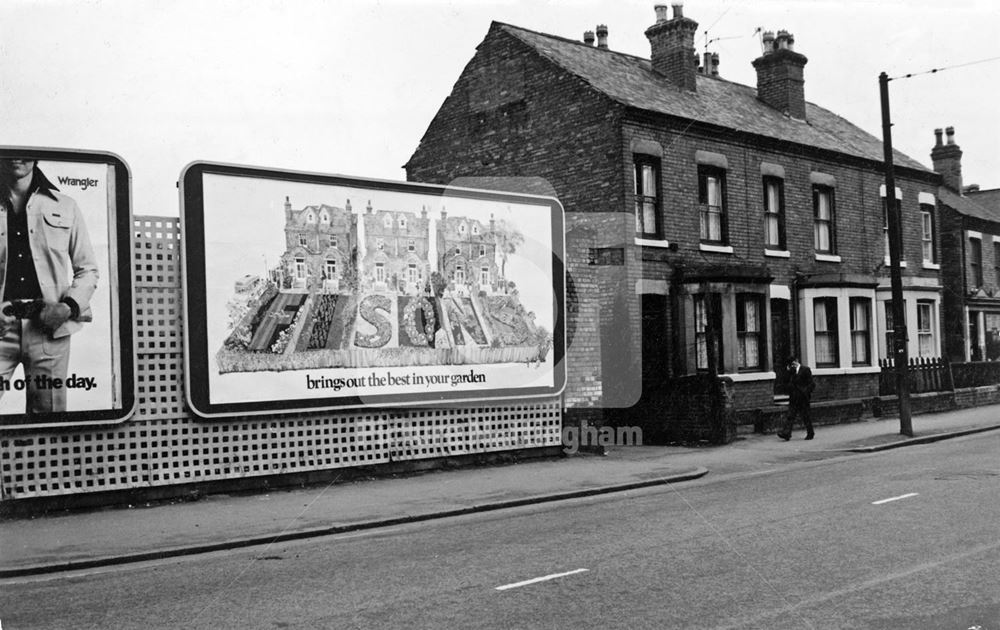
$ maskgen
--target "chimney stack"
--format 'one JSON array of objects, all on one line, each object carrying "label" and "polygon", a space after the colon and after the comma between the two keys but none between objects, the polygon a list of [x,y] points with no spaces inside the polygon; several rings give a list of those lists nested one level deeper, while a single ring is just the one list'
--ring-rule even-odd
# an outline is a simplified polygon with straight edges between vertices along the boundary
[{"label": "chimney stack", "polygon": [[763,32],[762,39],[764,50],[762,56],[751,62],[757,72],[757,85],[758,99],[795,119],[805,120],[806,116],[804,92],[804,75],[803,70],[808,58],[794,51],[794,37],[785,30],[780,30],[776,35],[769,31]]},{"label": "chimney stack", "polygon": [[718,53],[712,53],[711,60],[711,76],[715,77],[719,76],[719,72],[720,58]]},{"label": "chimney stack", "polygon": [[595,35],[594,31],[587,30],[589,31],[585,31],[583,38],[584,43],[589,46],[593,46],[595,42]]},{"label": "chimney stack", "polygon": [[943,184],[960,195],[963,191],[961,165],[962,150],[954,141],[954,127],[949,126],[944,130],[947,137],[946,144],[942,144],[942,132],[940,128],[934,130],[935,138],[935,145],[931,152],[934,171],[942,176]]},{"label": "chimney stack", "polygon": [[607,50],[608,48],[608,26],[601,24],[596,27],[597,44],[597,48]]},{"label": "chimney stack", "polygon": [[673,3],[673,19],[665,19],[666,9],[663,4],[656,7],[657,22],[646,30],[645,34],[651,44],[651,59],[653,70],[681,89],[695,91],[698,62],[698,57],[694,49],[694,39],[698,23],[683,16],[683,4]]}]

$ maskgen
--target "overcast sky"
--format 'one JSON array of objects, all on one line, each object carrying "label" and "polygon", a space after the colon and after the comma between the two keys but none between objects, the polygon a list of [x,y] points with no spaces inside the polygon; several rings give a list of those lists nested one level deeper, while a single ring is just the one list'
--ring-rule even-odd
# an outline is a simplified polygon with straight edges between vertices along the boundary
[{"label": "overcast sky", "polygon": [[[642,32],[655,21],[653,0],[531,0],[410,0],[339,2],[326,0],[2,0],[0,10],[0,144],[107,150],[121,155],[132,169],[135,214],[177,215],[176,179],[190,161],[207,160],[399,180],[406,179],[402,167],[494,19],[576,40],[599,23],[608,24],[610,49],[649,58],[649,44]],[[802,0],[686,0],[684,14],[699,22],[698,51],[703,52],[707,29],[710,51],[719,52],[722,77],[755,86],[752,60],[761,54],[756,28],[789,30],[807,61],[805,97],[881,137],[877,76],[884,69],[891,77],[1000,57],[1000,6],[988,0],[850,0],[841,2]],[[896,147],[929,167],[934,128],[953,125],[962,150],[965,182],[1000,188],[1000,124],[996,118],[1000,60],[890,82]]]}]

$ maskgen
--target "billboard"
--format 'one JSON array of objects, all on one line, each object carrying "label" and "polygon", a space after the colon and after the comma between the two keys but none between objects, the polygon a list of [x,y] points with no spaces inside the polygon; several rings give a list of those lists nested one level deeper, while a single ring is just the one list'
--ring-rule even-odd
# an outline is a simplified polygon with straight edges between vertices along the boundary
[{"label": "billboard", "polygon": [[196,162],[183,171],[181,184],[186,323],[185,330],[188,405],[201,416],[510,399],[556,395],[564,388],[564,325],[563,210],[553,198]]},{"label": "billboard", "polygon": [[106,153],[20,147],[0,147],[0,373],[0,428],[8,429],[108,423],[123,420],[132,413],[134,405],[134,371],[130,186],[129,169],[119,157]]}]

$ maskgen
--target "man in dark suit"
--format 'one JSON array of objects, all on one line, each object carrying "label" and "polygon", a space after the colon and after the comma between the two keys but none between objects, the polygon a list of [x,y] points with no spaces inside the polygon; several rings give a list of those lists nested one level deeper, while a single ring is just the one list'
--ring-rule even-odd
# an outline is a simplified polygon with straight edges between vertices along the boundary
[{"label": "man in dark suit", "polygon": [[778,433],[779,437],[786,441],[791,438],[792,429],[796,418],[801,418],[807,432],[805,439],[810,440],[814,438],[814,432],[811,417],[810,401],[812,392],[815,388],[815,383],[810,369],[799,362],[797,357],[791,356],[788,362],[790,395],[789,400],[789,409],[783,430]]}]

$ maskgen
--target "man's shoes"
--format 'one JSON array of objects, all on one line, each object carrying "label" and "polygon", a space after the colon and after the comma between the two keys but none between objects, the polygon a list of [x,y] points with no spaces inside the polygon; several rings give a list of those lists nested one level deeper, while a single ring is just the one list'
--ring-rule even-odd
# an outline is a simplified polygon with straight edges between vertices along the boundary
[{"label": "man's shoes", "polygon": [[777,433],[778,437],[785,441],[786,441],[790,440],[791,436],[791,434],[785,433]]},{"label": "man's shoes", "polygon": [[814,434],[812,433],[810,433],[806,435],[805,440],[811,440],[814,438]]}]

